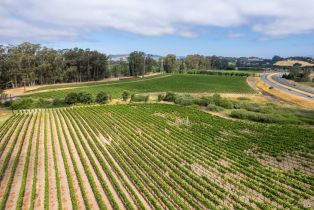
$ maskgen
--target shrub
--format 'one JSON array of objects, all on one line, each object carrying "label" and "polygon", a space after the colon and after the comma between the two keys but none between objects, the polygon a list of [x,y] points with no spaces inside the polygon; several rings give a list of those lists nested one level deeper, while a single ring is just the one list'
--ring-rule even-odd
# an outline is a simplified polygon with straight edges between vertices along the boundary
[{"label": "shrub", "polygon": [[214,104],[214,105],[222,107],[228,109],[232,109],[234,106],[232,102],[227,99],[223,98],[218,94],[214,94],[209,100],[210,104]]},{"label": "shrub", "polygon": [[207,107],[207,110],[215,112],[223,111],[223,108],[220,107],[213,104],[209,104]]},{"label": "shrub", "polygon": [[176,96],[177,98],[176,94],[175,94],[171,92],[167,92],[163,100],[166,101],[171,102],[175,102]]},{"label": "shrub", "polygon": [[106,103],[110,100],[110,96],[106,93],[102,91],[98,93],[96,97],[96,103]]},{"label": "shrub", "polygon": [[146,95],[138,95],[132,94],[131,99],[132,102],[148,102],[149,98],[149,95],[145,96]]},{"label": "shrub", "polygon": [[174,102],[174,103],[186,106],[194,104],[193,103],[193,98],[185,96],[179,96],[181,97],[176,97],[176,98]]},{"label": "shrub", "polygon": [[166,95],[160,94],[159,94],[157,99],[158,101],[159,102],[164,100],[165,96]]},{"label": "shrub", "polygon": [[12,102],[12,108],[17,110],[18,109],[27,109],[32,108],[33,104],[33,100],[29,98],[27,99],[18,99]]},{"label": "shrub", "polygon": [[250,98],[244,97],[238,97],[237,99],[241,101],[250,101]]},{"label": "shrub", "polygon": [[83,92],[81,92],[77,94],[78,98],[78,102],[86,104],[92,103],[93,102],[92,95],[89,93]]},{"label": "shrub", "polygon": [[215,94],[211,97],[210,98],[210,103],[213,104],[218,104],[222,99],[222,98],[219,94]]},{"label": "shrub", "polygon": [[252,112],[244,110],[235,110],[230,113],[230,116],[233,117],[241,119],[246,119],[258,122],[267,123],[275,123],[282,122],[282,119],[272,115],[259,113]]},{"label": "shrub", "polygon": [[64,105],[65,102],[63,102],[65,101],[59,98],[54,98],[52,102],[52,105],[55,106],[59,106]]},{"label": "shrub", "polygon": [[123,101],[127,101],[127,100],[129,97],[130,93],[126,90],[124,90],[122,94],[122,97]]},{"label": "shrub", "polygon": [[211,102],[210,101],[208,98],[202,97],[203,98],[194,99],[194,104],[196,104],[200,106],[205,106],[203,107],[209,106],[207,105]]},{"label": "shrub", "polygon": [[244,109],[246,105],[246,103],[239,101],[241,102],[234,102],[233,104],[233,108],[236,109]]},{"label": "shrub", "polygon": [[244,104],[243,108],[247,110],[248,111],[256,112],[260,112],[261,108],[258,104],[252,103],[254,104]]},{"label": "shrub", "polygon": [[5,101],[3,104],[4,107],[10,107],[11,106],[11,102],[9,101]]},{"label": "shrub", "polygon": [[217,105],[226,109],[232,109],[234,106],[232,102],[226,99],[222,99]]},{"label": "shrub", "polygon": [[36,106],[38,108],[42,108],[51,107],[52,104],[50,100],[46,100],[41,98],[37,101]]},{"label": "shrub", "polygon": [[64,101],[65,101],[65,103],[70,105],[74,104],[78,102],[78,94],[76,93],[71,93],[67,94]]}]

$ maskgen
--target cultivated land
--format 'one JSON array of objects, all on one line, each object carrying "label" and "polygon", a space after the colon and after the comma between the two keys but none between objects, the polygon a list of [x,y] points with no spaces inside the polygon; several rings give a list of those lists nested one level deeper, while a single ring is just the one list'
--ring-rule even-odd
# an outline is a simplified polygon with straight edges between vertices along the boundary
[{"label": "cultivated land", "polygon": [[246,77],[239,77],[208,75],[183,75],[175,74],[173,75],[167,75],[157,76],[149,78],[112,82],[101,84],[92,83],[87,86],[83,84],[81,86],[77,84],[71,88],[47,91],[47,88],[44,92],[27,95],[27,97],[38,98],[52,98],[57,97],[61,98],[66,96],[70,92],[87,92],[92,94],[95,96],[98,92],[103,91],[109,94],[114,98],[120,98],[123,90],[127,90],[132,93],[166,92],[171,91],[181,93],[254,93],[254,91],[250,88],[246,82]]},{"label": "cultivated land", "polygon": [[314,130],[293,126],[269,125],[240,121],[233,121],[213,116],[189,107],[164,104],[130,104],[128,105],[113,105],[21,111],[12,116],[0,129],[0,209],[38,208],[83,209],[220,209],[224,207],[228,209],[312,209],[314,202]]}]

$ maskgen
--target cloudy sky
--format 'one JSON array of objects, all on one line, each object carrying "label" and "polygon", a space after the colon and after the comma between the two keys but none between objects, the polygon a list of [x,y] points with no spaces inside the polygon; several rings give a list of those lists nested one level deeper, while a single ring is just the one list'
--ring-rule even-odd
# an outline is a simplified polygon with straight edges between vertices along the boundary
[{"label": "cloudy sky", "polygon": [[0,0],[0,44],[14,44],[26,41],[43,44],[52,47],[59,48],[78,47],[95,49],[110,54],[127,53],[134,50],[140,50],[150,53],[163,55],[169,53],[180,55],[195,53],[210,55],[241,56],[253,56],[270,57],[275,54],[286,56],[299,55],[314,56],[314,0],[179,0]]}]

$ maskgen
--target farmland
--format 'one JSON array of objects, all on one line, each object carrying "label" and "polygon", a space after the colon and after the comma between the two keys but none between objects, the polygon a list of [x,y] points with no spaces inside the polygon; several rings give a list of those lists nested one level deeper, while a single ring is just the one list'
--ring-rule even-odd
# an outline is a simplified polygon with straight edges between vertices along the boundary
[{"label": "farmland", "polygon": [[88,86],[75,86],[74,89],[64,89],[47,91],[28,95],[25,97],[40,98],[48,98],[63,97],[70,92],[87,92],[92,94],[95,96],[99,91],[104,91],[111,95],[114,98],[119,98],[123,90],[127,90],[133,93],[165,92],[170,91],[182,93],[203,93],[208,92],[213,93],[217,92],[224,93],[253,93],[254,91],[250,88],[246,82],[246,77],[217,76],[215,75],[208,76],[202,75],[183,75],[176,74],[172,75],[160,76],[144,79],[138,79],[130,81],[122,81],[99,84],[92,83]]},{"label": "farmland", "polygon": [[[228,209],[309,209],[313,207],[314,189],[314,130],[295,126],[267,125],[256,123],[228,120],[216,117],[189,107],[165,104],[127,104],[123,105],[89,106],[83,107],[21,111],[12,116],[0,129],[0,209],[107,209],[220,209],[224,207]],[[167,87],[176,88],[166,83]]]}]

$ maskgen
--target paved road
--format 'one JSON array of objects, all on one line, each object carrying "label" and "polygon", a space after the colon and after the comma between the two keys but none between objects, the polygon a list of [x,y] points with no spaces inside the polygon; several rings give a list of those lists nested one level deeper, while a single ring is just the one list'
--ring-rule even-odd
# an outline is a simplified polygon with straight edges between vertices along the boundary
[{"label": "paved road", "polygon": [[309,99],[312,101],[314,101],[314,97],[309,94],[308,94],[304,92],[295,91],[295,90],[289,88],[289,87],[282,85],[278,83],[275,83],[269,80],[267,77],[269,74],[262,74],[261,76],[261,80],[268,84],[269,85],[273,87],[288,93],[295,95],[300,96],[304,98]]},{"label": "paved road", "polygon": [[305,92],[312,94],[314,94],[314,88],[301,85],[298,84],[294,82],[287,80],[281,77],[284,75],[281,73],[277,73],[279,74],[274,74],[270,77],[277,82],[281,83],[282,84],[299,90]]}]

